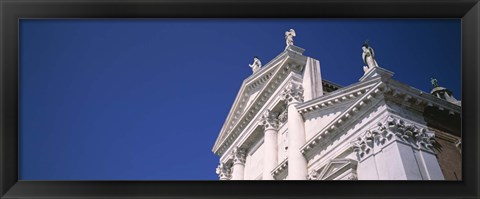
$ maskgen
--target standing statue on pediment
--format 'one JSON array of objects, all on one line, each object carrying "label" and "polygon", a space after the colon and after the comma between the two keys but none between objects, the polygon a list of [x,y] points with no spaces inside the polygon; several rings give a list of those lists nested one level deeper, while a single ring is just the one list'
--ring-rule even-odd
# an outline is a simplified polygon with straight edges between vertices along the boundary
[{"label": "standing statue on pediment", "polygon": [[296,35],[295,31],[293,30],[295,29],[290,29],[290,30],[285,32],[285,36],[286,42],[287,47],[291,45],[293,45],[293,37],[297,36]]},{"label": "standing statue on pediment", "polygon": [[252,68],[252,70],[254,73],[260,69],[261,69],[262,64],[258,57],[256,56],[254,56],[254,62],[251,64],[248,65]]},{"label": "standing statue on pediment", "polygon": [[363,67],[365,74],[369,70],[375,67],[378,67],[378,65],[375,59],[375,56],[373,48],[368,44],[368,39],[362,46],[363,54],[362,52],[362,56],[363,62],[367,65]]},{"label": "standing statue on pediment", "polygon": [[431,78],[431,83],[434,88],[439,87],[438,82],[439,81],[435,78]]}]

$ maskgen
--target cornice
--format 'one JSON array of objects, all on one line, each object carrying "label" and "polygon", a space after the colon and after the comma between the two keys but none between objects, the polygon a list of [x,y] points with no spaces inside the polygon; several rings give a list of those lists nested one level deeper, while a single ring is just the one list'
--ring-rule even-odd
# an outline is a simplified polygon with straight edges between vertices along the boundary
[{"label": "cornice", "polygon": [[288,171],[288,158],[285,159],[276,166],[271,172],[272,176],[276,177],[276,176],[280,175],[284,172]]},{"label": "cornice", "polygon": [[448,141],[452,143],[454,143],[461,139],[460,137],[455,136],[451,134],[436,130],[435,131],[435,136],[438,138]]},{"label": "cornice", "polygon": [[327,80],[323,79],[322,80],[322,85],[330,87],[335,89],[336,90],[341,88],[344,87],[337,84]]},{"label": "cornice", "polygon": [[420,90],[404,84],[392,79],[387,82],[387,86],[384,92],[385,95],[393,97],[393,99],[401,100],[405,102],[411,103],[417,106],[421,110],[427,106],[429,107],[433,107],[437,108],[442,111],[448,111],[450,115],[457,114],[461,115],[461,106],[454,104],[442,99],[440,99],[428,93],[424,92]]},{"label": "cornice", "polygon": [[321,109],[338,104],[338,103],[352,99],[354,99],[360,96],[366,92],[370,87],[375,86],[373,85],[381,79],[378,78],[367,81],[357,83],[343,89],[340,89],[312,100],[306,102],[302,104],[297,107],[298,110],[301,114],[316,110],[317,109]]}]

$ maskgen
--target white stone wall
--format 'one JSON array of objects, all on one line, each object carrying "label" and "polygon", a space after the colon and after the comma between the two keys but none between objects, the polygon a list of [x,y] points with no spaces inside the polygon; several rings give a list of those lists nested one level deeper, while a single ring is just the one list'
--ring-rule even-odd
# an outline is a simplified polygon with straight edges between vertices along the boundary
[{"label": "white stone wall", "polygon": [[305,119],[305,127],[306,139],[308,140],[312,138],[318,131],[322,129],[335,118],[342,113],[343,110],[345,110],[345,104],[344,106],[340,106],[331,108],[324,110],[313,111],[313,112],[304,115]]},{"label": "white stone wall", "polygon": [[288,132],[288,125],[282,125],[279,130],[277,136],[278,134],[278,151],[277,149],[278,155],[278,164],[287,158],[287,152],[285,148],[288,146],[288,140],[287,136]]},{"label": "white stone wall", "polygon": [[247,180],[252,180],[256,179],[260,176],[262,175],[263,169],[264,149],[262,140],[259,140],[259,143],[252,145],[252,147],[248,150],[246,158],[245,169],[244,179]]}]

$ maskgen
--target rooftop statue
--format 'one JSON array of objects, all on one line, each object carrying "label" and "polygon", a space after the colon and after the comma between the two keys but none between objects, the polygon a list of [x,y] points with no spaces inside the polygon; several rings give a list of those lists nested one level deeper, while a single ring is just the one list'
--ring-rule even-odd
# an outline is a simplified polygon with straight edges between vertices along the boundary
[{"label": "rooftop statue", "polygon": [[369,70],[374,67],[378,67],[378,65],[375,59],[375,56],[373,48],[368,44],[368,39],[362,46],[363,53],[362,54],[362,58],[364,63],[367,64],[367,65],[363,67],[365,74]]},{"label": "rooftop statue", "polygon": [[297,36],[296,35],[295,31],[293,30],[295,29],[290,29],[289,31],[285,32],[285,36],[286,42],[287,47],[291,45],[293,45],[293,37]]},{"label": "rooftop statue", "polygon": [[254,62],[251,64],[248,65],[252,68],[252,70],[254,73],[260,69],[262,65],[261,61],[259,60],[257,56],[254,56]]},{"label": "rooftop statue", "polygon": [[439,87],[438,82],[439,81],[435,78],[431,78],[431,83],[434,88]]}]

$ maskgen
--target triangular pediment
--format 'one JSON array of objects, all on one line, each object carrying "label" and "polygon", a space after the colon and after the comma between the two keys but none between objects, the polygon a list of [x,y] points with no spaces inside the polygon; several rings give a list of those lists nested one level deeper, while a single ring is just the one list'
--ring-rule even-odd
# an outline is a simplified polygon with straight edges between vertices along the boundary
[{"label": "triangular pediment", "polygon": [[380,78],[377,78],[362,82],[359,82],[335,91],[323,96],[304,103],[297,107],[300,113],[307,119],[312,116],[324,115],[328,115],[331,109],[335,110],[335,113],[331,116],[322,118],[321,126],[315,126],[315,132],[312,132],[307,141],[301,148],[301,152],[308,157],[310,157],[314,148],[321,147],[328,145],[332,139],[329,138],[335,137],[339,133],[346,132],[344,131],[340,130],[353,123],[360,118],[364,116],[364,112],[369,110],[370,105],[380,94],[383,84]]},{"label": "triangular pediment", "polygon": [[333,180],[338,178],[342,176],[356,174],[357,162],[357,161],[350,159],[334,159],[329,162],[318,176],[318,180]]},{"label": "triangular pediment", "polygon": [[242,125],[256,113],[260,108],[261,101],[266,101],[265,96],[265,92],[271,92],[267,87],[271,88],[273,84],[277,84],[283,81],[287,77],[285,73],[292,70],[301,70],[301,67],[305,64],[306,56],[300,56],[294,52],[287,50],[285,50],[269,62],[266,65],[246,79],[244,81],[237,95],[230,111],[213,148],[213,152],[216,153],[221,145],[226,142],[230,142],[234,139],[231,135],[232,131],[238,128],[242,128],[245,126],[239,127]]}]

